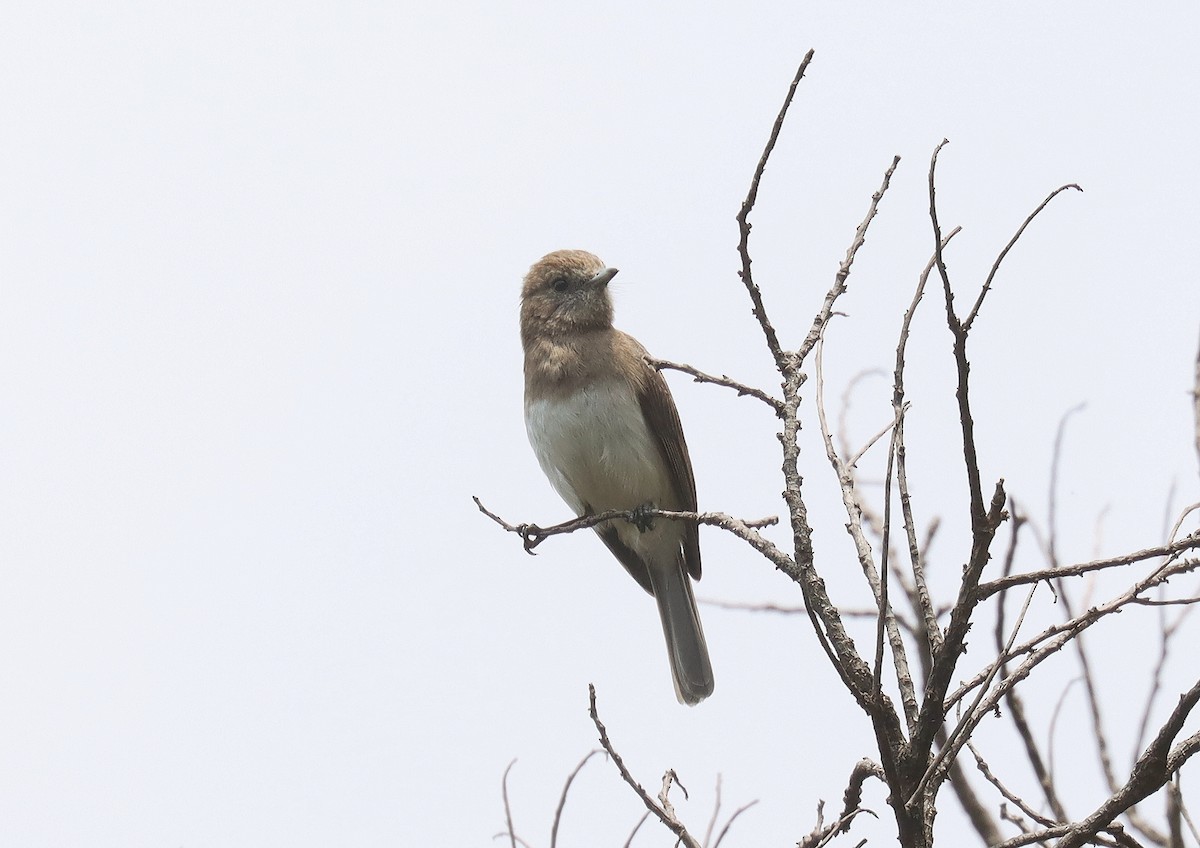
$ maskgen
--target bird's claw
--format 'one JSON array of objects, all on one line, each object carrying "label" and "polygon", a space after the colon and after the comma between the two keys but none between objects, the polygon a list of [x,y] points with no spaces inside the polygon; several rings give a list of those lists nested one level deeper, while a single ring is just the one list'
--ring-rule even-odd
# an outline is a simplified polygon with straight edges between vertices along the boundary
[{"label": "bird's claw", "polygon": [[546,534],[542,529],[535,524],[530,524],[527,523],[518,525],[516,529],[523,541],[524,550],[531,555],[536,555],[534,548],[546,539]]},{"label": "bird's claw", "polygon": [[639,506],[631,510],[630,521],[643,533],[653,529],[653,525],[652,516],[648,513],[655,508],[653,504],[647,503]]}]

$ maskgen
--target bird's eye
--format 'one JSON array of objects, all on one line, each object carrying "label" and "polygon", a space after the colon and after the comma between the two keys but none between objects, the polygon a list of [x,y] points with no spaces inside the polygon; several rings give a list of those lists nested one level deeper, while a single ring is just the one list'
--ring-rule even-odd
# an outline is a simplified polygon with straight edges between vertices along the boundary
[{"label": "bird's eye", "polygon": [[555,291],[559,292],[563,292],[568,289],[569,285],[566,279],[560,277],[552,280],[552,286]]}]

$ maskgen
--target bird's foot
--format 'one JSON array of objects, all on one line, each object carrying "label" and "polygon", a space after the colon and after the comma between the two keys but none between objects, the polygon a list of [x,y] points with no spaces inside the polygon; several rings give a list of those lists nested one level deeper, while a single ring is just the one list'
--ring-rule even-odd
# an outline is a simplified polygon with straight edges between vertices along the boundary
[{"label": "bird's foot", "polygon": [[648,502],[633,509],[631,513],[630,521],[643,533],[653,529],[653,525],[652,516],[648,513],[656,507],[651,503]]}]

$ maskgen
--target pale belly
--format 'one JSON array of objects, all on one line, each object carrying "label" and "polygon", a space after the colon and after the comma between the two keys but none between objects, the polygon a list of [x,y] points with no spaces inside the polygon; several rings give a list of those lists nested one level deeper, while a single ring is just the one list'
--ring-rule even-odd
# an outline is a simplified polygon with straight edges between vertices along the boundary
[{"label": "pale belly", "polygon": [[585,512],[585,504],[597,512],[609,509],[630,509],[649,503],[666,508],[675,507],[669,476],[655,438],[648,428],[633,390],[624,381],[614,381],[582,389],[564,399],[526,401],[525,418],[528,436],[542,468],[556,490],[579,513]]}]

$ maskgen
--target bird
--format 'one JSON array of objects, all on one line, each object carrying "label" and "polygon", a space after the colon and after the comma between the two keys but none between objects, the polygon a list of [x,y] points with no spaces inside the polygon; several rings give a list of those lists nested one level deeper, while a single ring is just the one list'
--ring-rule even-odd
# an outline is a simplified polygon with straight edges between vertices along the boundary
[{"label": "bird", "polygon": [[[584,250],[558,250],[535,262],[523,280],[520,307],[520,332],[524,355],[524,415],[528,438],[542,470],[556,491],[579,517],[614,510],[643,512],[650,508],[696,512],[697,500],[693,469],[676,406],[664,377],[646,361],[647,351],[635,338],[613,327],[613,304],[608,285],[618,271]],[[677,699],[683,704],[696,705],[714,692],[713,672],[691,582],[702,575],[697,523],[640,516],[636,522],[617,519],[596,525],[594,531],[636,582],[656,599]]]}]

